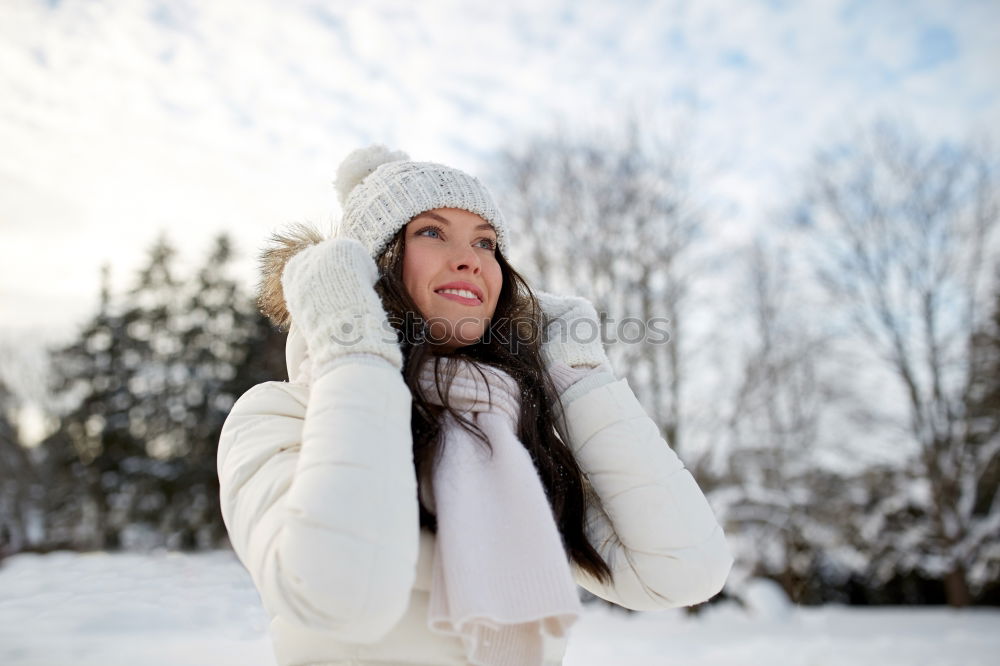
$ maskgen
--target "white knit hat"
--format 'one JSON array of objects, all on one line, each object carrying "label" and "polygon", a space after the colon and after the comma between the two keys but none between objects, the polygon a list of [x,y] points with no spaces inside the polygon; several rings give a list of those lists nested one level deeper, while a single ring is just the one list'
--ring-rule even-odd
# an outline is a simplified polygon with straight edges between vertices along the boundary
[{"label": "white knit hat", "polygon": [[390,150],[380,144],[352,151],[338,168],[335,184],[343,211],[339,235],[357,239],[368,249],[373,259],[379,255],[398,230],[418,214],[438,208],[458,208],[477,214],[494,227],[500,252],[507,254],[507,225],[488,190],[478,179],[459,170],[436,163],[410,161],[407,153]]}]

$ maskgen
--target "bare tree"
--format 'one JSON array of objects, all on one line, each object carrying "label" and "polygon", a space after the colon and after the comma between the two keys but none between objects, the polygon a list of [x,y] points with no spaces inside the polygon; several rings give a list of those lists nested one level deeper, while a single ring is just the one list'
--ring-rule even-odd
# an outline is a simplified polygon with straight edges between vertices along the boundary
[{"label": "bare tree", "polygon": [[977,484],[998,452],[998,442],[977,445],[967,405],[975,367],[970,349],[974,332],[980,328],[988,295],[988,276],[997,259],[998,177],[996,160],[986,151],[971,144],[928,141],[899,126],[881,120],[846,142],[819,153],[809,177],[808,194],[802,206],[800,223],[810,242],[817,278],[845,314],[851,329],[902,391],[905,403],[895,417],[914,445],[914,454],[897,483],[906,500],[893,496],[878,533],[892,536],[893,544],[884,550],[879,567],[915,571],[944,578],[949,604],[964,605],[970,602],[968,571],[977,565],[1000,527],[1000,510],[994,505],[986,516],[973,512]]},{"label": "bare tree", "polygon": [[743,304],[748,323],[742,335],[742,371],[727,405],[731,444],[726,460],[726,514],[742,552],[739,559],[750,574],[776,576],[793,602],[803,602],[823,558],[836,540],[838,517],[825,510],[830,500],[821,494],[834,478],[817,470],[823,412],[839,397],[832,382],[822,374],[821,360],[829,348],[826,333],[812,329],[801,314],[802,300],[792,287],[794,283],[787,252],[757,239],[746,253],[737,301]]},{"label": "bare tree", "polygon": [[689,175],[679,144],[632,117],[620,132],[574,136],[560,131],[549,137],[537,137],[501,155],[499,178],[503,186],[504,207],[517,229],[522,253],[514,259],[539,288],[589,297],[602,315],[605,340],[617,366],[627,372],[673,447],[681,447],[682,389],[685,372],[680,344],[685,302],[693,269],[689,257],[701,223],[701,213],[690,196]]}]

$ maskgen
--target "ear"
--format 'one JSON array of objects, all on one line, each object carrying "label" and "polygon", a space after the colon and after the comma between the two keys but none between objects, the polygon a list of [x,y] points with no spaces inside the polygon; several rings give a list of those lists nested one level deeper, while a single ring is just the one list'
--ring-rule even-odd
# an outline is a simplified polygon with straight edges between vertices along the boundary
[{"label": "ear", "polygon": [[281,283],[282,274],[288,261],[299,252],[324,240],[323,235],[317,230],[309,225],[298,223],[272,235],[259,256],[260,278],[257,293],[257,303],[260,310],[276,327],[286,331],[292,322],[286,306]]}]

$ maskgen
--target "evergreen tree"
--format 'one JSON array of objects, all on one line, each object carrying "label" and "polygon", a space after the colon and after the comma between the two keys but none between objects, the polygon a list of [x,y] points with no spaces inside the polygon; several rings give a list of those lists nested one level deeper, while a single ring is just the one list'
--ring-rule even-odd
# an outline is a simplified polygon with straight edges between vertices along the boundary
[{"label": "evergreen tree", "polygon": [[52,543],[71,548],[203,548],[223,544],[225,533],[219,509],[215,451],[222,425],[237,397],[258,382],[284,378],[283,336],[274,331],[230,274],[233,252],[230,237],[220,234],[193,280],[178,280],[173,269],[175,251],[164,236],[154,242],[132,288],[116,302],[109,292],[105,268],[99,311],[83,329],[79,340],[53,354],[61,398],[69,404],[59,431],[45,441],[48,477],[58,480],[58,491],[48,498]]},{"label": "evergreen tree", "polygon": [[51,353],[57,399],[62,404],[60,428],[38,446],[46,454],[41,465],[47,486],[42,502],[46,515],[46,548],[99,549],[165,547],[183,549],[213,547],[226,543],[219,505],[216,454],[220,430],[235,400],[253,385],[267,380],[285,380],[284,339],[257,310],[251,298],[231,275],[232,241],[224,234],[216,238],[204,264],[190,281],[176,278],[173,267],[175,251],[164,236],[154,243],[132,287],[121,299],[111,297],[107,266],[103,269],[99,311],[84,325],[76,341]]},{"label": "evergreen tree", "polygon": [[241,368],[246,364],[253,337],[258,334],[257,320],[260,316],[229,272],[233,255],[232,242],[228,235],[222,233],[216,239],[207,259],[188,289],[178,316],[178,329],[182,346],[178,358],[188,376],[182,386],[173,387],[184,397],[184,438],[177,453],[183,464],[183,478],[169,488],[172,501],[170,514],[171,524],[163,527],[171,536],[170,545],[188,547],[214,545],[223,539],[224,529],[220,519],[216,465],[217,444],[223,423],[237,397],[248,387],[237,385]]},{"label": "evergreen tree", "polygon": [[53,538],[79,549],[100,549],[118,546],[118,530],[111,526],[113,499],[121,483],[127,461],[143,455],[143,442],[129,426],[133,401],[128,379],[140,361],[140,355],[128,332],[125,319],[112,308],[109,284],[109,266],[102,267],[101,291],[98,312],[83,328],[78,339],[70,345],[54,351],[52,356],[57,396],[73,405],[62,417],[60,429],[43,444],[54,458],[50,462],[78,487],[72,490],[60,483],[60,497],[54,498],[49,518],[55,529]]},{"label": "evergreen tree", "polygon": [[136,353],[136,363],[129,368],[128,382],[132,400],[129,423],[130,432],[142,441],[142,450],[128,460],[121,486],[114,491],[121,511],[120,526],[129,532],[126,547],[164,546],[164,523],[171,523],[173,497],[183,485],[185,466],[182,458],[186,445],[186,417],[185,390],[191,375],[182,358],[182,323],[179,316],[183,306],[182,284],[174,275],[175,250],[165,236],[161,235],[150,248],[147,262],[140,270],[135,284],[125,296],[122,318]]},{"label": "evergreen tree", "polygon": [[26,452],[19,440],[16,424],[11,414],[14,403],[13,394],[0,378],[0,561],[6,556],[22,549],[26,540],[25,528],[28,496],[31,483],[30,475],[33,470]]}]

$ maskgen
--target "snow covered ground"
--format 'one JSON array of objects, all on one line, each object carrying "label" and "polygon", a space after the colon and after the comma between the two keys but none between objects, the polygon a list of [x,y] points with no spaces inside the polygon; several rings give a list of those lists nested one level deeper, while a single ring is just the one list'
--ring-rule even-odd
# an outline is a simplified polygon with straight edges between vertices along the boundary
[{"label": "snow covered ground", "polygon": [[[42,556],[18,555],[0,565],[0,664],[7,666],[106,666],[140,664],[144,666],[261,666],[274,664],[266,629],[267,619],[248,576],[229,551],[193,555],[165,553],[147,555],[61,552]],[[585,617],[574,628],[565,666],[742,666],[989,665],[1000,663],[1000,610],[969,609],[960,611],[935,607],[905,609],[795,608],[768,601],[766,591],[755,596],[755,614],[731,604],[712,605],[700,617],[688,618],[681,610],[627,615],[606,607],[588,606]]]}]

